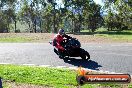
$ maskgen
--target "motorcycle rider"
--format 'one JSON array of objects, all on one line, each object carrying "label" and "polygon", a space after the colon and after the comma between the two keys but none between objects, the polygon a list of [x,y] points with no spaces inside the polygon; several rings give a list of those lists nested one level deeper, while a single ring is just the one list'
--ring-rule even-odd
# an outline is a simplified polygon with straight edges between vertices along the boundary
[{"label": "motorcycle rider", "polygon": [[67,40],[71,38],[73,38],[65,34],[65,31],[63,29],[59,29],[58,34],[55,35],[53,41],[53,46],[55,46],[58,50],[60,56],[62,56],[64,51],[65,51],[65,47],[64,49],[63,45],[64,44],[63,41],[65,37]]}]

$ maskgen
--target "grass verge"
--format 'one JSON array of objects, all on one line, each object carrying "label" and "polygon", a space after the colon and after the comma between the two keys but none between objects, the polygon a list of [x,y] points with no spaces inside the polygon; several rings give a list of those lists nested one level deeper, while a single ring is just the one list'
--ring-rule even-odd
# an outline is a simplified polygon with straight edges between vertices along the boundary
[{"label": "grass verge", "polygon": [[75,79],[76,74],[75,71],[66,70],[62,69],[49,68],[39,67],[21,66],[11,65],[10,65],[0,65],[0,76],[5,80],[9,80],[13,82],[20,83],[33,84],[38,85],[42,85],[51,87],[60,88],[68,88],[68,86],[73,86],[73,87],[77,85]]},{"label": "grass verge", "polygon": [[[60,69],[52,68],[42,67],[28,66],[12,65],[0,65],[0,77],[2,77],[4,85],[4,88],[14,88],[12,87],[8,87],[10,86],[6,84],[6,80],[10,80],[10,82],[14,82],[18,84],[31,84],[41,86],[43,86],[43,88],[77,88],[78,84],[77,86],[76,77],[76,71],[72,70],[64,69]],[[122,85],[110,84],[87,84],[81,87],[82,88],[96,88],[101,87],[101,88],[105,87],[114,88],[123,88]],[[130,85],[126,87],[131,88],[132,86]],[[38,88],[40,87],[35,87]],[[35,88],[34,86],[33,88]]]},{"label": "grass verge", "polygon": [[128,30],[118,31],[108,31],[104,28],[100,28],[97,30],[93,33],[92,33],[87,30],[84,30],[80,32],[83,34],[87,34],[91,35],[91,34],[98,38],[100,38],[105,39],[103,38],[108,39],[112,39],[114,41],[118,41],[129,42],[130,41],[131,43],[132,39],[132,30]]},{"label": "grass verge", "polygon": [[0,38],[0,42],[2,43],[7,42],[9,42],[14,43],[12,42],[18,43],[29,42],[33,40],[31,38],[19,37],[6,37],[4,38]]},{"label": "grass verge", "polygon": [[[79,33],[75,34],[68,34],[71,36],[76,38],[82,43],[87,43],[91,42],[100,43],[115,43],[113,42],[117,43],[119,42],[119,43],[123,42],[121,43],[132,43],[132,30],[116,31],[108,31],[104,28],[101,28],[99,29],[93,33],[91,32],[88,31],[90,30],[83,30]],[[10,42],[8,43],[17,42],[28,42],[33,43],[31,42],[47,43],[52,39],[55,34],[51,33],[0,33],[0,42]]]},{"label": "grass verge", "polygon": [[96,36],[101,36],[107,38],[108,38],[119,41],[120,40],[124,40],[128,41],[132,40],[132,31],[131,30],[117,31],[106,31],[102,29],[98,29],[100,30],[96,31]]}]

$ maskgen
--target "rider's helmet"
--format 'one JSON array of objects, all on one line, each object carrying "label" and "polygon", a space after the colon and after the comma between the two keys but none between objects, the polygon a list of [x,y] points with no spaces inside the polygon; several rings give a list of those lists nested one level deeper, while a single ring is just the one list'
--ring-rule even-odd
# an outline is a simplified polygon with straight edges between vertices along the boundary
[{"label": "rider's helmet", "polygon": [[59,29],[58,34],[63,35],[65,34],[65,31],[63,29]]}]

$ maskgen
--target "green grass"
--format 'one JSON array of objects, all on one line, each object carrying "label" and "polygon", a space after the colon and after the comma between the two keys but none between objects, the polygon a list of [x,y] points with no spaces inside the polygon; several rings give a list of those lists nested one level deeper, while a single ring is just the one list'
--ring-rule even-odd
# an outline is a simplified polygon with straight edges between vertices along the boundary
[{"label": "green grass", "polygon": [[[73,70],[63,69],[50,68],[44,67],[27,66],[13,65],[0,65],[0,77],[2,77],[4,81],[5,80],[9,80],[14,82],[17,83],[21,84],[22,83],[26,84],[30,84],[46,86],[57,88],[75,88],[77,87],[76,76],[76,71]],[[96,88],[100,86],[105,86],[113,88],[121,88],[121,85],[109,84],[86,84],[81,87],[82,88]],[[4,88],[9,88],[7,84],[6,86],[4,83]],[[130,85],[129,84],[129,88],[131,88],[132,86]]]},{"label": "green grass", "polygon": [[97,37],[103,38],[107,38],[117,41],[123,41],[121,40],[126,41],[132,41],[132,30],[128,30],[118,31],[108,31],[104,28],[101,28],[97,30],[93,33],[90,33],[89,30],[82,30],[81,33],[84,34],[93,34]]},{"label": "green grass", "polygon": [[21,42],[19,43],[25,42],[29,42],[33,40],[31,38],[21,37],[2,37],[4,38],[0,38],[0,42],[11,42],[9,43],[17,42]]},{"label": "green grass", "polygon": [[75,71],[66,70],[62,69],[49,68],[35,67],[23,66],[7,65],[0,65],[0,76],[6,80],[11,80],[16,82],[17,83],[25,83],[30,84],[41,85],[45,85],[52,86],[58,88],[63,88],[69,85],[76,86],[77,84],[75,80],[76,75]]},{"label": "green grass", "polygon": [[121,40],[128,41],[132,41],[132,35],[114,35],[102,34],[97,34],[94,36],[101,37],[102,37],[111,39],[119,41]]},{"label": "green grass", "polygon": [[132,30],[116,31],[107,31],[104,29],[100,29],[98,30],[97,30],[95,35],[98,36],[99,36],[112,39],[114,40],[118,40],[116,41],[120,40],[124,40],[128,41],[132,40]]}]

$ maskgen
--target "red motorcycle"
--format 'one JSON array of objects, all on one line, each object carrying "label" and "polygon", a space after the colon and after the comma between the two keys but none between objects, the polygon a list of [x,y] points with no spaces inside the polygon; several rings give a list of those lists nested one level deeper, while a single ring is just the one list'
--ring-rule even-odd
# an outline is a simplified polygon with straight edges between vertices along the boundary
[{"label": "red motorcycle", "polygon": [[[65,49],[65,51],[60,53],[59,52],[57,48],[55,46],[54,51],[54,52],[62,58],[69,57],[67,58],[72,57],[80,57],[84,60],[89,60],[90,58],[90,54],[88,52],[81,48],[81,43],[77,40],[79,39],[73,38],[69,38],[71,39],[64,39],[62,45]],[[48,42],[51,44],[54,42],[52,41]]]}]

